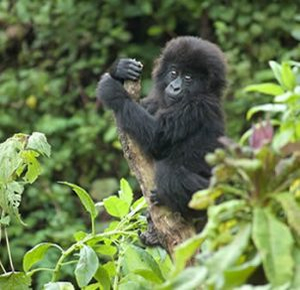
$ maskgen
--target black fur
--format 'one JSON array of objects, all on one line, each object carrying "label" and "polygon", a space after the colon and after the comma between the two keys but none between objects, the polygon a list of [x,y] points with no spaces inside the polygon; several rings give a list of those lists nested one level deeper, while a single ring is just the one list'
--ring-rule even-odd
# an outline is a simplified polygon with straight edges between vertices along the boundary
[{"label": "black fur", "polygon": [[156,188],[152,195],[152,200],[156,203],[170,207],[174,211],[179,211],[186,219],[197,215],[196,211],[189,209],[187,205],[193,193],[208,186],[211,171],[204,159],[205,155],[219,146],[218,138],[224,134],[224,123],[221,97],[226,81],[226,69],[223,55],[221,51],[216,45],[196,37],[186,36],[176,38],[168,42],[161,55],[156,62],[152,73],[154,85],[150,95],[138,104],[130,99],[121,82],[127,79],[138,78],[141,72],[141,65],[134,60],[127,59],[126,66],[124,59],[116,62],[109,74],[102,76],[98,86],[98,96],[107,108],[114,110],[118,124],[139,143],[142,149],[155,160]]}]

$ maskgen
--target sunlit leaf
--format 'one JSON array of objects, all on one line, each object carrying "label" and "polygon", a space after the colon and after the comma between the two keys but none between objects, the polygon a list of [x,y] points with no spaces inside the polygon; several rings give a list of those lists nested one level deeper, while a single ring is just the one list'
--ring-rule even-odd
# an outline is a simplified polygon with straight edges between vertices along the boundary
[{"label": "sunlit leaf", "polygon": [[294,243],[292,235],[288,227],[280,221],[268,211],[268,209],[255,208],[254,211],[252,236],[255,244],[261,256],[265,272],[268,279],[274,287],[282,285],[291,281],[293,274],[294,261],[292,257],[293,243]]},{"label": "sunlit leaf", "polygon": [[95,274],[97,270],[99,265],[99,261],[97,256],[93,249],[88,246],[84,245],[83,246],[80,251],[79,258],[79,260],[76,266],[75,273],[76,280],[78,284],[79,287],[82,287],[87,286]]},{"label": "sunlit leaf", "polygon": [[276,63],[278,62],[273,61],[269,61],[269,64],[273,72],[275,77],[281,86],[283,85],[282,76],[282,72],[280,64]]},{"label": "sunlit leaf", "polygon": [[282,65],[282,80],[283,84],[287,89],[291,91],[295,88],[296,84],[296,78],[291,68],[289,63],[287,62],[283,62]]},{"label": "sunlit leaf", "polygon": [[107,212],[112,216],[120,218],[124,217],[127,213],[128,215],[129,209],[130,207],[126,201],[122,200],[116,196],[112,196],[103,200],[104,206]]},{"label": "sunlit leaf", "polygon": [[274,197],[281,205],[287,217],[288,223],[298,236],[300,239],[300,222],[299,224],[300,218],[300,207],[296,201],[294,195],[289,192],[288,193],[278,194]]},{"label": "sunlit leaf", "polygon": [[265,83],[263,84],[250,85],[245,88],[246,93],[247,92],[257,92],[274,96],[280,95],[284,93],[284,91],[281,86],[271,83]]},{"label": "sunlit leaf", "polygon": [[45,284],[43,290],[75,290],[74,286],[69,282],[52,282]]},{"label": "sunlit leaf", "polygon": [[78,196],[82,204],[86,210],[87,211],[89,212],[92,218],[95,218],[97,215],[97,211],[94,203],[89,194],[82,188],[74,184],[66,182],[60,182],[60,183],[68,186],[71,187]]},{"label": "sunlit leaf", "polygon": [[27,272],[31,269],[33,265],[40,261],[44,258],[45,254],[50,247],[55,247],[61,250],[56,244],[50,243],[42,243],[37,245],[26,253],[23,258],[23,268],[25,272]]},{"label": "sunlit leaf", "polygon": [[120,182],[120,188],[119,195],[120,199],[124,201],[130,206],[133,200],[133,193],[131,188],[128,182],[123,178],[122,178]]},{"label": "sunlit leaf", "polygon": [[47,140],[44,134],[43,133],[35,132],[31,135],[30,135],[28,140],[27,147],[25,148],[30,149],[37,151],[39,153],[48,157],[50,157],[51,151],[51,147],[47,141]]},{"label": "sunlit leaf", "polygon": [[251,119],[251,118],[255,113],[260,112],[284,112],[287,108],[288,107],[284,104],[264,104],[262,105],[256,106],[251,108],[247,113],[247,117],[246,115],[247,120]]},{"label": "sunlit leaf", "polygon": [[22,272],[11,272],[7,273],[0,275],[0,289],[7,290],[11,289],[11,290],[15,289],[20,290],[27,290],[31,289],[30,284],[31,286],[31,278],[24,273]]}]

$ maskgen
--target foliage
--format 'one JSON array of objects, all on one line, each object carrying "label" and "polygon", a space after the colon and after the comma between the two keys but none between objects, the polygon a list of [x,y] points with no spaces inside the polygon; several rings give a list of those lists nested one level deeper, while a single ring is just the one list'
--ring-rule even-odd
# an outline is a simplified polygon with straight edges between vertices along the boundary
[{"label": "foliage", "polygon": [[256,112],[266,112],[270,113],[272,117],[271,122],[279,126],[278,130],[273,142],[274,146],[277,150],[289,142],[297,142],[300,138],[300,85],[299,81],[300,75],[299,69],[300,63],[291,61],[283,62],[281,65],[274,61],[270,61],[270,65],[278,84],[272,83],[267,83],[249,86],[244,89],[248,92],[257,92],[273,96],[273,101],[274,102],[252,107],[248,112],[247,117],[249,120]]}]

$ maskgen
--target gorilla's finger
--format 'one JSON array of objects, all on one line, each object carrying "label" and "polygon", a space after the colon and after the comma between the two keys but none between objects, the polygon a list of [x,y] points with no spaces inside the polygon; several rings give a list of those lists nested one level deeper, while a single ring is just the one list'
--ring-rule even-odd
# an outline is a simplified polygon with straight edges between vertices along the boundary
[{"label": "gorilla's finger", "polygon": [[128,70],[128,75],[131,77],[135,78],[139,78],[140,77],[140,73],[132,70]]},{"label": "gorilla's finger", "polygon": [[137,63],[133,64],[135,63],[130,63],[129,68],[130,69],[135,70],[133,71],[141,72],[142,71],[142,67]]}]

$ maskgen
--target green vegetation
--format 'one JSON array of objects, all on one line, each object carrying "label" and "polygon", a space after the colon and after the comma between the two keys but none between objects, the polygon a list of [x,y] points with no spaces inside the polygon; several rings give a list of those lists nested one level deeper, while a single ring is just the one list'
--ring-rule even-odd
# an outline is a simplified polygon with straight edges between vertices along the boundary
[{"label": "green vegetation", "polygon": [[[214,289],[224,289],[245,284],[248,277],[262,264],[270,290],[278,285],[290,289],[299,287],[299,227],[296,222],[299,218],[299,104],[299,63],[291,61],[300,59],[300,20],[295,1],[278,2],[242,1],[223,2],[190,0],[186,1],[166,0],[159,4],[145,0],[133,1],[104,1],[62,0],[50,1],[28,0],[17,1],[0,0],[0,139],[0,217],[1,235],[0,267],[2,272],[19,271],[0,276],[0,288],[28,289],[32,278],[34,289],[41,289],[44,284],[50,289],[71,289],[86,285],[86,289],[107,289],[117,286],[121,289],[191,289],[199,285],[206,285]],[[216,42],[224,50],[228,59],[229,84],[225,102],[228,125],[228,135],[236,141],[244,134],[239,143],[225,141],[226,147],[207,157],[214,166],[214,177],[208,190],[195,195],[192,205],[198,208],[208,208],[209,222],[202,233],[177,248],[175,262],[171,263],[165,252],[159,249],[145,249],[137,242],[138,229],[144,227],[146,222],[142,214],[143,203],[136,204],[126,182],[122,181],[120,194],[107,197],[119,190],[118,180],[125,176],[135,188],[136,183],[130,175],[119,145],[115,128],[110,114],[103,111],[95,99],[96,81],[117,56],[133,57],[144,62],[143,94],[147,93],[151,82],[150,73],[153,61],[166,41],[172,37],[186,34],[198,35]],[[200,246],[202,253],[196,257],[196,267],[184,269],[188,260]],[[43,172],[39,164],[40,155],[50,156],[50,150],[45,134],[52,148],[51,158],[43,158]],[[262,121],[248,129],[255,118]],[[88,189],[89,195],[73,183]],[[80,199],[71,195],[71,187]],[[270,60],[271,70],[265,68]],[[249,139],[251,147],[245,145]]]}]

